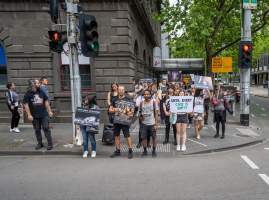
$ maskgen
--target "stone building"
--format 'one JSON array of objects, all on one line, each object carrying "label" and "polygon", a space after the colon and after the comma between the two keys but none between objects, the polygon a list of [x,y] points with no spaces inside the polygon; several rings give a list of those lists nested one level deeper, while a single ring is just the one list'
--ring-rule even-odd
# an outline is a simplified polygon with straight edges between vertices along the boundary
[{"label": "stone building", "polygon": [[[89,94],[96,94],[101,107],[106,111],[106,105],[105,101],[107,93],[110,89],[110,83],[115,81],[126,86],[128,90],[131,90],[131,83],[133,78],[137,78],[150,77],[154,76],[154,70],[152,66],[153,54],[153,48],[160,45],[160,25],[152,19],[153,14],[159,11],[160,7],[160,1],[156,0],[79,0],[84,13],[95,15],[98,23],[98,28],[100,48],[99,56],[93,59],[85,58],[80,63],[80,68],[82,91],[82,96]],[[48,45],[48,30],[57,29],[65,30],[65,26],[57,26],[51,21],[49,13],[49,5],[47,0],[2,0],[0,3],[0,116],[0,122],[4,122],[8,121],[8,112],[4,97],[6,81],[14,81],[17,85],[17,90],[22,98],[27,88],[27,80],[35,77],[47,76],[49,80],[49,89],[56,115],[55,122],[71,122],[71,102],[69,68],[64,54],[55,53],[50,51]],[[60,17],[58,23],[62,24],[66,24],[66,14],[60,6]]]}]

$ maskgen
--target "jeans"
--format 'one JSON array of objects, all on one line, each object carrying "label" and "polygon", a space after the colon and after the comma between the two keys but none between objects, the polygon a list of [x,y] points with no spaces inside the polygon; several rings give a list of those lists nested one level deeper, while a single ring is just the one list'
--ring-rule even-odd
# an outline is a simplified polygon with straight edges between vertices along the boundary
[{"label": "jeans", "polygon": [[40,118],[34,118],[32,124],[33,122],[33,127],[35,131],[36,138],[39,145],[40,144],[41,146],[42,142],[41,128],[43,129],[46,139],[47,137],[48,146],[51,146],[51,148],[53,144],[52,141],[51,131],[49,127],[49,119],[47,115],[46,117]]},{"label": "jeans", "polygon": [[88,138],[90,138],[91,145],[92,147],[92,151],[96,151],[96,143],[95,134],[94,134],[90,132],[86,131],[86,126],[80,126],[81,132],[82,130],[83,140],[83,151],[88,151]]}]

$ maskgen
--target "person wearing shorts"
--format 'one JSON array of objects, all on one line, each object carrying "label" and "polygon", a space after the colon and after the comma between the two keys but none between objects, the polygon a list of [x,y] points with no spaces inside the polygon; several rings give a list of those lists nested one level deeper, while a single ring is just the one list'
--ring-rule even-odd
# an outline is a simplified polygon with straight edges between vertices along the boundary
[{"label": "person wearing shorts", "polygon": [[199,89],[198,88],[195,92],[194,105],[194,123],[196,138],[197,139],[199,140],[200,138],[200,133],[204,125],[204,99],[203,90]]},{"label": "person wearing shorts", "polygon": [[[132,141],[130,135],[130,129],[129,131],[130,126],[128,125],[121,124],[114,122],[114,133],[116,150],[114,152],[110,157],[115,157],[120,156],[120,132],[122,131],[129,149],[128,153],[128,157],[129,159],[133,158],[132,143]],[[122,101],[130,101],[125,95],[125,90],[124,86],[119,86],[118,89],[118,95],[114,100],[111,105],[110,104],[109,111],[110,113],[114,113],[118,111],[116,107],[117,102]]]},{"label": "person wearing shorts", "polygon": [[[176,130],[177,128],[177,145],[176,150],[179,151],[186,151],[186,143],[187,135],[186,131],[188,122],[188,114],[186,113],[177,113]],[[183,96],[185,95],[184,91],[180,91],[179,96]]]}]

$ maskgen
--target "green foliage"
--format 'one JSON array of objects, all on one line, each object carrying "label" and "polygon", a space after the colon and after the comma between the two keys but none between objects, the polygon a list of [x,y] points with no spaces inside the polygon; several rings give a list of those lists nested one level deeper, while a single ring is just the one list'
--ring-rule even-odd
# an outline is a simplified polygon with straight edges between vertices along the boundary
[{"label": "green foliage", "polygon": [[[178,0],[175,5],[170,5],[168,0],[163,0],[161,13],[154,17],[165,25],[164,32],[169,32],[169,45],[173,57],[204,57],[207,62],[207,66],[210,67],[212,57],[219,56],[232,56],[234,61],[234,67],[236,71],[238,56],[238,48],[241,35],[240,20],[241,15],[240,4],[238,0]],[[253,11],[252,26],[253,30],[252,31],[253,34],[258,33],[264,36],[262,30],[268,27],[269,5],[269,0],[258,0],[258,9]],[[263,39],[255,38],[255,42],[260,41],[259,46]]]}]

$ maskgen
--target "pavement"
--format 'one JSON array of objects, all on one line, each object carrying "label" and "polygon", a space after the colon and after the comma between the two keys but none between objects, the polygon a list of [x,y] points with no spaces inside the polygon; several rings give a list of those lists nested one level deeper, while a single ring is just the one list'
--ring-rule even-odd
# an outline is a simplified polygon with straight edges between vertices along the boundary
[{"label": "pavement", "polygon": [[[170,132],[170,143],[163,145],[165,134],[165,125],[160,125],[157,131],[157,150],[158,156],[171,157],[214,152],[234,149],[263,142],[267,138],[266,134],[261,131],[252,121],[249,127],[241,126],[239,123],[239,114],[238,113],[233,116],[228,114],[226,126],[226,135],[225,139],[214,138],[215,132],[215,125],[210,117],[209,124],[204,127],[201,133],[201,140],[196,140],[193,126],[187,130],[188,139],[186,144],[187,148],[187,152],[177,152],[175,147],[173,144],[173,138],[172,129]],[[31,124],[24,124],[20,125],[21,133],[9,133],[9,124],[0,124],[0,155],[82,155],[82,147],[80,146],[73,145],[72,132],[72,124],[62,124],[58,123],[56,124],[52,124],[52,135],[54,143],[54,150],[48,151],[44,148],[40,150],[35,150],[36,140],[34,134],[33,129]],[[103,125],[102,123],[100,133],[96,135],[97,145],[97,156],[108,157],[114,150],[114,145],[104,145],[101,140],[102,136],[102,129]],[[137,156],[142,152],[142,148],[138,149],[136,147],[138,139],[138,121],[135,121],[131,128],[131,134],[133,141],[133,151]],[[127,154],[128,149],[123,137],[122,138],[122,143],[121,150],[123,154]],[[44,137],[44,144],[46,148],[46,140]],[[209,114],[212,118],[212,113]]]},{"label": "pavement", "polygon": [[251,86],[250,90],[250,94],[261,97],[268,98],[269,98],[268,93],[269,95],[269,91],[268,88],[263,88],[263,86]]}]

